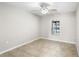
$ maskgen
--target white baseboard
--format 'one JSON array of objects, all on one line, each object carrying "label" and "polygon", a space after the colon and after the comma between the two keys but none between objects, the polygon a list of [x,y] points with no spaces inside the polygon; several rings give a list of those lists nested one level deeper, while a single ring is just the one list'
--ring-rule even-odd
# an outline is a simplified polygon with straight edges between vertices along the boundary
[{"label": "white baseboard", "polygon": [[75,42],[71,42],[58,40],[53,39],[44,37],[38,37],[34,39],[27,42],[21,44],[14,47],[1,52],[0,53],[1,54],[3,54],[4,53],[12,50],[20,47],[27,44],[39,39],[44,39],[56,41],[62,42],[66,43],[75,44]]},{"label": "white baseboard", "polygon": [[27,42],[25,42],[12,48],[10,48],[4,51],[0,52],[0,54],[2,54],[6,52],[8,52],[12,50],[20,47],[27,44],[39,39],[39,37],[36,38]]},{"label": "white baseboard", "polygon": [[61,42],[72,44],[77,44],[74,42],[72,42],[61,40],[54,39],[45,37],[41,37],[39,38],[44,39],[51,40]]}]

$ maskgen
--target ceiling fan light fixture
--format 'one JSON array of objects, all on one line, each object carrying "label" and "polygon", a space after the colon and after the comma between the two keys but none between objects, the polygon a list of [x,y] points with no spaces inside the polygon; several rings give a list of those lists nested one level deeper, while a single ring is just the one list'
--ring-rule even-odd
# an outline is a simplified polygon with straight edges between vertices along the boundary
[{"label": "ceiling fan light fixture", "polygon": [[47,14],[48,13],[48,9],[46,8],[42,8],[41,11],[42,14]]}]

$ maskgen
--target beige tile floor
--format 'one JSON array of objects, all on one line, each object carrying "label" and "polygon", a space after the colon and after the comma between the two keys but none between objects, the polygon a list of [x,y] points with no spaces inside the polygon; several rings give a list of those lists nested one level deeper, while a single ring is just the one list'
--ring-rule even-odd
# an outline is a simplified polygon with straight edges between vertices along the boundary
[{"label": "beige tile floor", "polygon": [[44,39],[40,39],[35,41],[34,41],[31,43],[27,44],[23,46],[13,50],[5,53],[1,55],[0,56],[1,57],[77,57],[78,56],[77,53],[76,48],[74,44],[71,44],[59,42],[48,40]]}]

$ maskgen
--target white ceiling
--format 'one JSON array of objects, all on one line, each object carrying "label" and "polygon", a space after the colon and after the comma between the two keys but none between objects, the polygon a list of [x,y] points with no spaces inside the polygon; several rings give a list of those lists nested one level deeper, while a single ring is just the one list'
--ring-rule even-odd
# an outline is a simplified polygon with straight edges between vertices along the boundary
[{"label": "white ceiling", "polygon": [[[52,8],[57,10],[57,12],[61,13],[74,12],[76,11],[78,4],[78,2],[50,2],[52,3],[48,3],[52,6]],[[12,5],[23,8],[27,10],[36,15],[42,15],[39,10],[40,10],[39,2],[8,2],[8,4]],[[47,2],[46,1],[46,3],[47,3]]]}]

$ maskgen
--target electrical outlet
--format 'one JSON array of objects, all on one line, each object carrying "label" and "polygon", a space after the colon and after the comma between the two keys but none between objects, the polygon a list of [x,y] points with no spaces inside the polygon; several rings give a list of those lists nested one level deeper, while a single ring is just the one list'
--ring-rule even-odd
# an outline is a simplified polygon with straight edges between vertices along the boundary
[{"label": "electrical outlet", "polygon": [[7,44],[10,42],[6,41],[6,45]]}]

